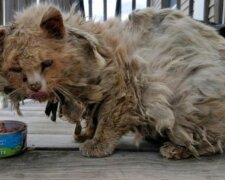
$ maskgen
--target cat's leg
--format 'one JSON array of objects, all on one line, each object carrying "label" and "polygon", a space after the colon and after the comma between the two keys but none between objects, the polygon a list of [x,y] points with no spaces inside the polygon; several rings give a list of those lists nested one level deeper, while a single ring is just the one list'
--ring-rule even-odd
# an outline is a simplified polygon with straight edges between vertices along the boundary
[{"label": "cat's leg", "polygon": [[92,121],[93,120],[87,120],[87,122],[86,126],[84,130],[82,129],[81,133],[79,134],[77,134],[75,130],[74,134],[74,138],[76,142],[80,142],[81,143],[89,139],[92,139],[95,133],[96,128]]},{"label": "cat's leg", "polygon": [[[118,122],[118,119],[107,118],[99,120],[99,122],[94,136],[92,140],[87,140],[82,144],[80,146],[80,150],[83,156],[92,157],[103,157],[111,155],[115,149],[116,146],[118,142],[122,135],[123,135],[129,131],[130,127],[126,120],[124,120],[122,116]],[[122,122],[120,121],[124,122],[126,123],[120,123]]]},{"label": "cat's leg", "polygon": [[217,131],[222,127],[223,129],[223,124],[216,123],[214,126],[213,124],[207,125],[207,123],[203,129],[202,125],[201,127],[191,128],[190,127],[187,122],[186,127],[180,127],[179,125],[175,125],[175,126],[172,133],[171,132],[167,134],[168,136],[169,141],[165,143],[164,144],[164,145],[160,147],[160,152],[162,156],[167,158],[168,159],[175,159],[175,160],[188,158],[191,157],[207,156],[219,153],[223,153],[224,145],[224,140],[223,131]]},{"label": "cat's leg", "polygon": [[[96,119],[95,115],[98,110],[96,109],[98,109],[98,105],[93,105],[95,106],[89,107],[89,108],[85,115],[84,117],[83,115],[84,121],[85,119],[85,123],[84,127],[85,126],[80,133],[76,133],[76,130],[74,133],[74,137],[75,141],[82,143],[83,142],[87,140],[88,139],[92,139],[95,133],[96,129],[96,128],[98,124],[97,117]],[[81,122],[82,124],[82,121]]]},{"label": "cat's leg", "polygon": [[90,118],[87,120],[85,121],[87,122],[86,127],[87,128],[83,129],[81,124],[82,120],[83,112],[84,114],[85,109],[84,105],[80,102],[79,101],[71,100],[70,101],[66,99],[62,105],[61,103],[60,110],[60,115],[65,117],[67,121],[77,125],[76,126],[74,132],[74,140],[78,142],[83,142],[88,139],[90,139],[94,136],[95,128],[95,127],[92,120]]},{"label": "cat's leg", "polygon": [[[168,159],[178,160],[181,159],[185,159],[190,157],[194,157],[195,155],[192,154],[187,147],[183,146],[177,145],[171,142],[167,142],[162,146],[160,148],[160,154],[164,157]],[[222,151],[221,147],[217,146],[212,147],[208,145],[206,146],[201,146],[197,148],[196,149],[198,153],[198,156],[195,157],[202,156],[207,156],[215,154],[222,153]]]}]

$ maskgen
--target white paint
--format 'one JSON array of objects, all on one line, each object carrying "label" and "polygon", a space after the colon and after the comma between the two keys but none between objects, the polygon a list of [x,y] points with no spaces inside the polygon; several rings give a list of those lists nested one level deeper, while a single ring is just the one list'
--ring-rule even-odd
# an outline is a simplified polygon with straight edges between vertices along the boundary
[{"label": "white paint", "polygon": [[84,5],[85,16],[88,20],[89,18],[89,11],[88,0],[85,0],[83,1]]},{"label": "white paint", "polygon": [[176,4],[172,6],[171,9],[177,9],[177,4]]},{"label": "white paint", "polygon": [[[97,21],[103,21],[103,1],[101,0],[93,0],[92,5],[92,11],[93,19]],[[127,19],[129,14],[131,13],[132,9],[132,0],[122,0],[121,18],[123,19]],[[107,3],[107,19],[115,17],[116,4],[116,0],[108,0]],[[146,7],[146,1],[144,0],[139,0],[137,1],[136,2],[136,9],[141,9]],[[84,4],[85,14],[87,18],[88,20],[89,18],[89,11],[88,0],[84,0]]]},{"label": "white paint", "polygon": [[5,0],[3,0],[3,25],[7,24],[5,22]]},{"label": "white paint", "polygon": [[[93,18],[94,19],[97,21],[103,21],[103,1],[101,0],[93,0],[92,8]],[[194,3],[194,13],[193,15],[194,19],[201,20],[205,19],[204,18],[204,0],[196,0]],[[123,20],[126,19],[131,12],[132,10],[132,0],[122,0],[122,12],[121,17]],[[116,1],[117,0],[109,0],[111,1],[107,1],[107,17],[108,19],[114,17],[115,17]],[[144,0],[139,0],[137,1],[136,2],[136,9],[141,9],[146,7],[146,1]],[[84,0],[84,4],[85,12],[86,17],[89,17],[89,11],[88,0]],[[225,20],[225,15],[223,15],[223,23]],[[171,8],[173,9],[177,8],[176,7],[176,5]],[[224,13],[225,11],[225,1],[224,3]],[[40,0],[36,0],[38,1]]]},{"label": "white paint", "polygon": [[[122,8],[121,6],[122,10],[121,19],[123,20],[128,19],[129,14],[132,12],[132,0],[122,0]],[[146,8],[146,1],[140,0],[138,1],[136,1],[136,9],[141,9]]]},{"label": "white paint", "polygon": [[93,19],[97,21],[103,21],[103,1],[101,0],[102,1],[98,0],[92,0],[93,3],[92,6]]},{"label": "white paint", "polygon": [[199,20],[203,20],[204,18],[204,0],[196,0],[198,1],[194,1],[194,11],[193,18]]},{"label": "white paint", "polygon": [[[122,0],[121,4],[122,3],[121,7],[122,5],[121,9],[122,7],[121,12],[121,19],[123,20],[127,19],[129,15],[132,10],[132,0]],[[137,6],[139,6],[139,4],[140,3],[136,2],[136,9],[141,9]]]},{"label": "white paint", "polygon": [[107,4],[107,17],[108,19],[111,18],[115,17],[115,15],[116,1],[114,0],[115,1],[110,0],[112,1],[108,1]]}]

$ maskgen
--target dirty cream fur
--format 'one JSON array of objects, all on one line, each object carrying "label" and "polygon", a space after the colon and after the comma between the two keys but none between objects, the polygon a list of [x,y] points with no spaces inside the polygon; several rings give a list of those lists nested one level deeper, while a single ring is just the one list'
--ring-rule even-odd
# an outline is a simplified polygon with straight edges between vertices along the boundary
[{"label": "dirty cream fur", "polygon": [[[30,98],[33,92],[31,84],[36,82],[42,87],[38,90],[47,94],[48,98],[43,97],[38,101],[44,101],[57,98],[57,91],[62,93],[66,98],[66,102],[63,106],[63,114],[72,124],[86,118],[88,126],[81,134],[74,137],[78,141],[83,142],[80,147],[81,152],[84,156],[95,157],[103,157],[112,154],[118,142],[122,136],[130,131],[135,132],[137,139],[149,138],[154,140],[163,139],[164,143],[159,150],[163,157],[174,159],[180,159],[195,156],[209,155],[217,153],[222,153],[225,147],[225,41],[214,29],[196,21],[178,11],[169,9],[155,10],[150,8],[132,12],[128,20],[124,21],[113,19],[103,22],[87,21],[72,11],[66,14],[52,5],[42,4],[38,6],[32,6],[16,14],[12,24],[0,30],[0,37],[1,65],[4,76],[15,89],[16,93],[25,98]],[[31,82],[32,73],[38,77]],[[51,64],[45,67],[47,60],[51,60]]]}]

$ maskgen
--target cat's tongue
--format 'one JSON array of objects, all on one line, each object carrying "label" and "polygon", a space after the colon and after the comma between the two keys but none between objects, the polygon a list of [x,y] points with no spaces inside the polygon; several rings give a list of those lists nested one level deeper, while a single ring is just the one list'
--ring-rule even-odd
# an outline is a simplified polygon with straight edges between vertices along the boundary
[{"label": "cat's tongue", "polygon": [[31,94],[31,98],[36,100],[43,101],[47,99],[48,98],[48,94],[45,92],[43,92],[39,91],[41,92],[36,92]]}]

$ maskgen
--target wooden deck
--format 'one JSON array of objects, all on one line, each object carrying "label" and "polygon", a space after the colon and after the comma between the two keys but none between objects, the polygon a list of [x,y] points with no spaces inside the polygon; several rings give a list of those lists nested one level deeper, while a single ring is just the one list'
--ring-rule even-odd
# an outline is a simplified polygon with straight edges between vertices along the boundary
[{"label": "wooden deck", "polygon": [[66,122],[58,119],[56,123],[45,117],[44,110],[45,105],[27,101],[22,107],[23,117],[19,117],[9,109],[0,110],[0,119],[4,120],[9,119],[14,119],[26,122],[28,125],[28,144],[29,150],[22,154],[12,158],[0,159],[0,180],[26,179],[29,180],[35,179],[39,180],[44,179],[48,180],[55,179],[67,179],[80,180],[80,179],[91,180],[159,180],[157,179],[165,180],[169,179],[174,180],[178,179],[187,180],[225,180],[225,155],[219,155],[197,159],[192,159],[176,161],[163,159],[152,145],[147,143],[142,143],[139,149],[132,144],[132,138],[126,135],[121,141],[116,151],[112,156],[105,158],[86,158],[81,156],[79,152],[79,144],[73,142],[72,136],[74,127]]}]

